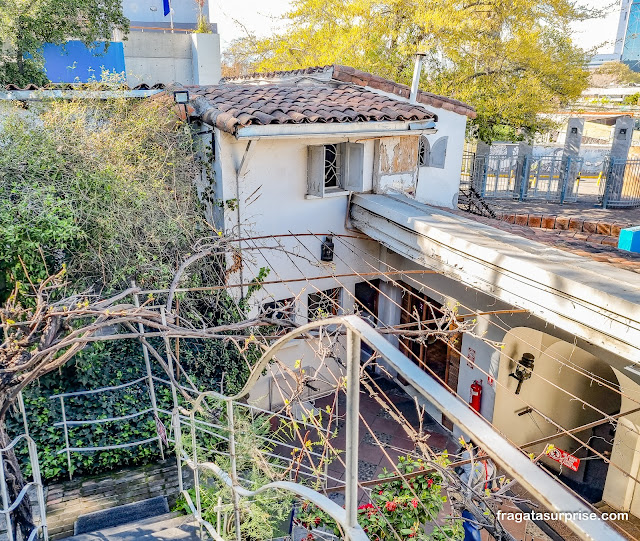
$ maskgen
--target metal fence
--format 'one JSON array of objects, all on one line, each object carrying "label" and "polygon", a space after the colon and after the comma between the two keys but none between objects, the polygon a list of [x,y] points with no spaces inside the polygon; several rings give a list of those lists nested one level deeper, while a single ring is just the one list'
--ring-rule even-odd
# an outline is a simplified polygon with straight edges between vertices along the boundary
[{"label": "metal fence", "polygon": [[640,159],[625,160],[613,158],[608,158],[605,162],[603,170],[604,180],[600,185],[600,197],[603,208],[627,208],[640,207]]},{"label": "metal fence", "polygon": [[583,159],[578,157],[569,157],[565,158],[552,156],[535,157],[531,155],[518,156],[502,155],[483,155],[477,156],[466,152],[463,158],[462,177],[462,184],[470,185],[485,199],[541,200],[561,203],[577,201],[580,187]]}]

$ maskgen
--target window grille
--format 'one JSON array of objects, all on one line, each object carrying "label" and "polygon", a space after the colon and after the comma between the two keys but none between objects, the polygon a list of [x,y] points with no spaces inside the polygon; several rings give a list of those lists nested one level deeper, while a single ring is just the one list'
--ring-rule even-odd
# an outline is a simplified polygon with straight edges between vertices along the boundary
[{"label": "window grille", "polygon": [[340,146],[335,144],[324,145],[324,184],[325,188],[337,188],[340,184],[339,180],[340,174]]},{"label": "window grille", "polygon": [[419,139],[418,164],[421,167],[428,166],[429,164],[430,145],[426,137],[422,136]]},{"label": "window grille", "polygon": [[331,289],[315,293],[310,293],[308,296],[308,317],[309,321],[312,321],[338,315],[340,308],[341,287]]}]

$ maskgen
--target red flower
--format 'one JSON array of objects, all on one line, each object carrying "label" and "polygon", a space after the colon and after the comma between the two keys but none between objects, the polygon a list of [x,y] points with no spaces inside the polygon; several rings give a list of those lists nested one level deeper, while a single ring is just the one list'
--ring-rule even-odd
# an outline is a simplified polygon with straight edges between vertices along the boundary
[{"label": "red flower", "polygon": [[397,503],[393,501],[389,501],[385,503],[385,507],[387,511],[394,512],[397,507]]},{"label": "red flower", "polygon": [[431,488],[434,482],[433,479],[428,479],[427,484],[428,484],[428,488]]},{"label": "red flower", "polygon": [[383,493],[383,492],[381,489],[379,492],[379,495],[382,495]]},{"label": "red flower", "polygon": [[317,526],[321,522],[321,518],[320,517],[316,517],[314,520],[315,525]]},{"label": "red flower", "polygon": [[417,499],[415,498],[411,500],[411,503],[414,508],[416,508],[418,507],[418,503],[419,503]]}]

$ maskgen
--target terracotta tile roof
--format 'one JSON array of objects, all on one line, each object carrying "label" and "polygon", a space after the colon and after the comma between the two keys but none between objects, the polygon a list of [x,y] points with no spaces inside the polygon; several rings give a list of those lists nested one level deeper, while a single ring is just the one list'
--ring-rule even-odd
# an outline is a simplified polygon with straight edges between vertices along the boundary
[{"label": "terracotta tile roof", "polygon": [[[307,76],[315,77],[324,76],[333,80],[370,88],[397,95],[404,98],[409,98],[410,92],[410,86],[397,83],[388,79],[346,66],[336,64],[320,67],[316,67],[287,71],[277,71],[261,73],[256,73],[248,75],[222,79],[221,83],[243,82],[299,78]],[[466,103],[450,98],[419,90],[417,98],[418,103],[455,112],[472,118],[476,117],[475,109]]]},{"label": "terracotta tile roof", "polygon": [[222,130],[234,134],[238,128],[252,125],[316,123],[340,122],[405,121],[437,120],[437,116],[422,107],[396,100],[374,92],[343,83],[333,83],[329,85],[317,84],[300,86],[279,84],[231,84],[196,87],[187,87],[193,95],[204,98],[209,106],[201,114],[203,121]]},{"label": "terracotta tile roof", "polygon": [[640,254],[628,252],[617,248],[618,238],[610,234],[606,235],[573,229],[547,229],[523,225],[499,219],[488,218],[475,215],[460,210],[442,209],[447,211],[490,226],[520,236],[584,257],[612,265],[616,267],[635,272],[640,274]]},{"label": "terracotta tile roof", "polygon": [[132,87],[126,84],[92,83],[50,83],[44,86],[32,84],[21,87],[15,84],[10,84],[0,87],[0,90],[13,91],[58,90],[160,90],[165,89],[164,83],[158,83],[151,85],[145,83]]}]

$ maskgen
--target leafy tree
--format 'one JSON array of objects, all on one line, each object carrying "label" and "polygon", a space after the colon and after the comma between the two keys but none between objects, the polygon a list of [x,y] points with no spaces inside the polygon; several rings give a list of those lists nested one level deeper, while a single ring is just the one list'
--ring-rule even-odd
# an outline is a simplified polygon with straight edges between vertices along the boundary
[{"label": "leafy tree", "polygon": [[88,46],[97,41],[110,41],[113,29],[128,33],[129,21],[123,14],[121,0],[40,0],[36,1],[16,0],[0,0],[0,84],[13,84],[24,85],[31,83],[43,84],[48,81],[43,71],[41,49],[45,43],[62,44],[69,40],[80,40]]},{"label": "leafy tree", "polygon": [[613,61],[604,63],[593,71],[590,76],[590,84],[595,87],[622,86],[634,84],[640,84],[640,73],[633,72],[628,65],[621,62]]},{"label": "leafy tree", "polygon": [[127,288],[132,278],[144,286],[166,286],[171,280],[179,262],[197,240],[208,233],[195,191],[194,180],[200,168],[194,157],[194,142],[171,108],[171,99],[164,97],[146,100],[116,99],[102,100],[84,99],[51,101],[25,111],[18,108],[8,115],[0,128],[0,243],[0,301],[5,300],[17,281],[26,292],[29,279],[38,282],[59,271],[63,264],[67,265],[70,288],[77,292],[88,288],[110,291]]},{"label": "leafy tree", "polygon": [[548,124],[543,115],[578,97],[587,84],[585,52],[573,45],[569,23],[598,15],[573,0],[428,0],[418,3],[406,0],[296,0],[287,16],[288,26],[284,32],[265,39],[250,36],[235,44],[226,65],[240,65],[253,56],[255,70],[281,70],[336,63],[348,65],[405,83],[410,83],[413,70],[413,54],[419,51],[427,54],[421,81],[422,88],[468,102],[476,107],[478,115],[475,125],[480,137],[488,141],[494,139],[496,126],[507,126],[514,132],[529,134],[546,129]]}]

